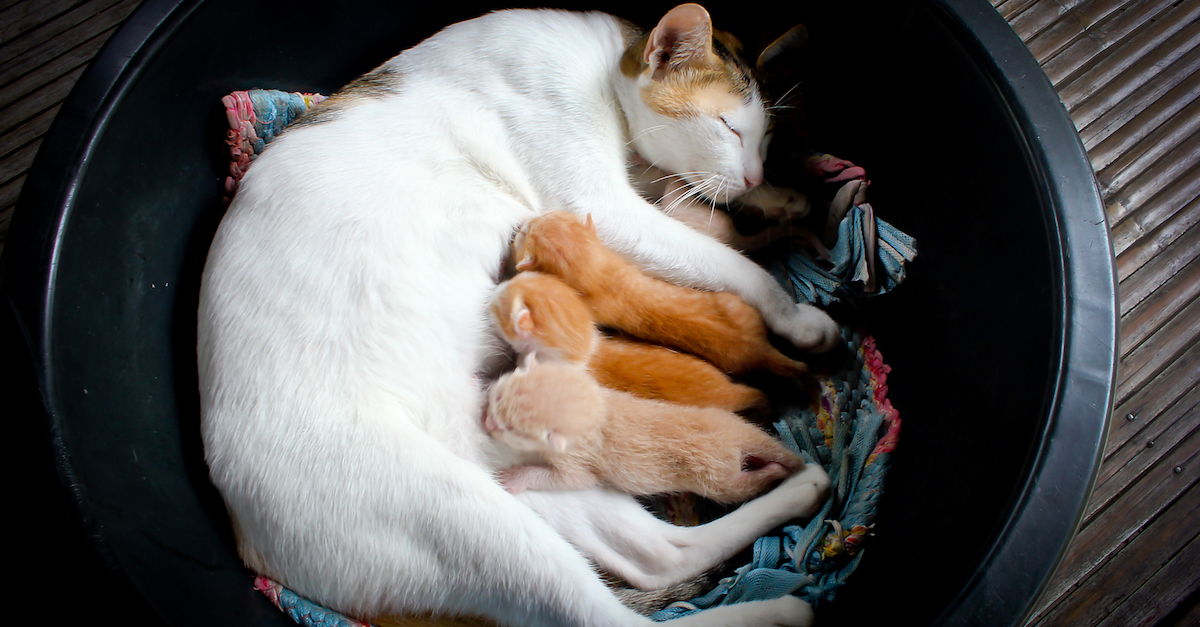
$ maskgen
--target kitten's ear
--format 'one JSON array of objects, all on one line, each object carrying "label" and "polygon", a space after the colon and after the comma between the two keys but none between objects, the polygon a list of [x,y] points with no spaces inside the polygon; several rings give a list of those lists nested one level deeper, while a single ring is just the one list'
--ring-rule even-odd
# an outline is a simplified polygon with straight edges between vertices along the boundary
[{"label": "kitten's ear", "polygon": [[527,248],[521,255],[521,259],[517,261],[515,268],[518,272],[520,272],[534,269],[536,262],[532,253],[532,251]]},{"label": "kitten's ear", "polygon": [[712,45],[713,30],[710,16],[704,8],[696,4],[682,4],[670,10],[651,32],[645,47],[643,60],[648,66],[655,80],[662,80],[672,72],[688,65],[702,65],[710,63],[716,57]]},{"label": "kitten's ear", "polygon": [[526,371],[530,370],[538,366],[538,362],[536,356],[536,352],[532,351],[525,356],[522,366]]},{"label": "kitten's ear", "polygon": [[513,299],[510,315],[511,323],[518,338],[525,340],[532,338],[536,328],[530,312],[523,299],[519,297]]},{"label": "kitten's ear", "polygon": [[594,222],[592,218],[592,214],[590,213],[586,214],[585,225],[587,228],[593,235],[596,234],[596,228]]},{"label": "kitten's ear", "polygon": [[797,24],[766,47],[759,56],[756,63],[756,67],[760,72],[771,73],[770,64],[781,55],[787,52],[801,47],[807,42],[808,34],[803,24]]}]

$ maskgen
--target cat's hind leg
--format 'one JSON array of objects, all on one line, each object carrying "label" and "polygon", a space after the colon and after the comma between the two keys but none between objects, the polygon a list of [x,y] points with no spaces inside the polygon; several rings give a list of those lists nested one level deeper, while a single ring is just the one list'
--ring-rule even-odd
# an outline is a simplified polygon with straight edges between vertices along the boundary
[{"label": "cat's hind leg", "polygon": [[692,579],[720,564],[767,532],[793,519],[811,516],[818,510],[828,493],[830,483],[825,471],[818,466],[813,465],[790,477],[769,493],[746,503],[730,514],[709,523],[693,527],[681,527],[657,519],[630,497],[619,493],[597,489],[573,492],[525,492],[518,496],[547,520],[560,534],[603,567],[640,589],[658,589]]}]

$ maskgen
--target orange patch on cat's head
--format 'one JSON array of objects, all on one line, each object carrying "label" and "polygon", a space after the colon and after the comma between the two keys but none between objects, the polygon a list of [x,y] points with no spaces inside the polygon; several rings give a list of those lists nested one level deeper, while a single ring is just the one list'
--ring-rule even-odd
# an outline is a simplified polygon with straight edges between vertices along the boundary
[{"label": "orange patch on cat's head", "polygon": [[648,107],[664,116],[676,118],[706,113],[717,114],[751,101],[754,91],[748,68],[737,59],[742,45],[730,34],[713,30],[708,12],[696,4],[684,4],[669,11],[654,29],[628,48],[621,61],[620,68],[624,75],[642,82],[641,95]]}]

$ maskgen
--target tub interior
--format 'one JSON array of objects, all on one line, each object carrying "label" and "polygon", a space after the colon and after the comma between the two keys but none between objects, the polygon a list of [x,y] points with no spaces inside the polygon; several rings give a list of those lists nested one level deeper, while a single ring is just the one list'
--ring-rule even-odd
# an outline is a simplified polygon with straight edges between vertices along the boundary
[{"label": "tub interior", "polygon": [[[912,624],[932,624],[962,590],[1003,527],[1043,431],[1058,371],[1063,315],[1055,260],[1060,256],[1041,181],[1007,103],[938,10],[919,1],[842,2],[837,5],[707,2],[717,26],[736,33],[748,44],[803,21],[811,34],[808,45],[790,60],[801,87],[814,147],[864,165],[871,178],[870,200],[879,216],[917,239],[920,253],[898,290],[844,316],[871,332],[891,370],[888,393],[904,422],[875,530],[860,567],[834,603],[819,610],[821,624],[867,624],[890,619],[900,607]],[[88,515],[83,531],[102,539],[105,561],[128,575],[130,593],[142,596],[169,625],[283,625],[289,623],[255,591],[235,552],[223,506],[208,480],[199,438],[195,356],[197,289],[206,251],[222,213],[221,186],[226,166],[222,96],[237,89],[266,88],[327,93],[446,25],[495,7],[468,3],[403,4],[376,0],[318,3],[298,9],[288,2],[219,0],[181,8],[190,13],[160,45],[110,113],[64,223],[51,312],[57,435],[71,470],[68,480]],[[670,3],[640,5],[625,12],[612,5],[564,3],[563,8],[605,8],[650,27]],[[785,184],[790,172],[776,160],[768,173]]]}]

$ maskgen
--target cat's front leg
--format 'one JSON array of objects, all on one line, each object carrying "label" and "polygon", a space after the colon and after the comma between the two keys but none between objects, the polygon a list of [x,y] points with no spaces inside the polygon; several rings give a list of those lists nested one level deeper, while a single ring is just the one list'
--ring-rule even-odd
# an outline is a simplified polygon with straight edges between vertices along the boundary
[{"label": "cat's front leg", "polygon": [[623,201],[605,205],[576,208],[579,213],[591,213],[599,236],[606,245],[627,257],[658,278],[682,285],[702,289],[734,292],[758,310],[769,328],[803,350],[822,353],[840,343],[840,328],[826,313],[811,305],[797,303],[765,269],[735,250],[662,213],[630,191]]}]

